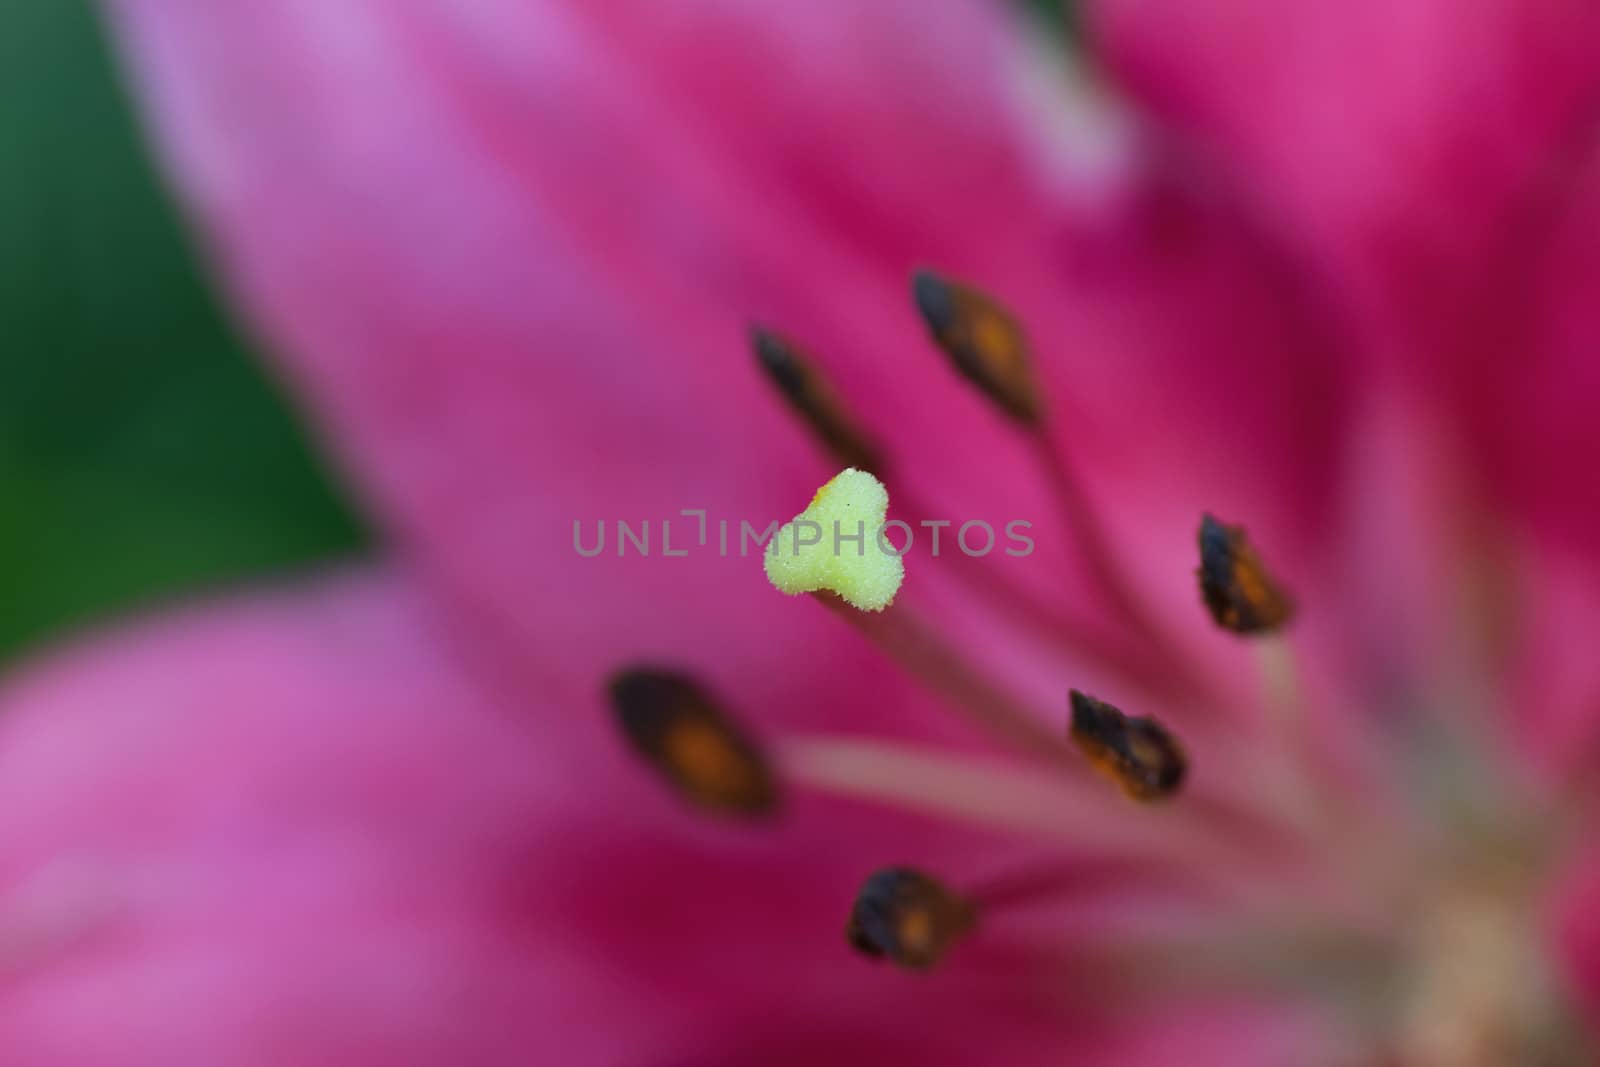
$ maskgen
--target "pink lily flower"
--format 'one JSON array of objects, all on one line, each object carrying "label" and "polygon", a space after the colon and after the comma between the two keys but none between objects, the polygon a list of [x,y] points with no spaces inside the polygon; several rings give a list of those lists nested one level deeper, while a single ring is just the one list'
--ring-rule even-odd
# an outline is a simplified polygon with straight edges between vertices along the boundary
[{"label": "pink lily flower", "polygon": [[[223,278],[388,539],[383,560],[90,638],[17,675],[0,697],[0,1048],[26,1065],[663,1064],[1584,1064],[1600,995],[1600,857],[1591,844],[1600,672],[1589,646],[1600,627],[1600,382],[1589,293],[1597,280],[1600,15],[1574,0],[1287,5],[1274,0],[1101,0],[1087,12],[1096,79],[1053,63],[1004,8],[981,0],[769,3],[722,0],[112,0],[109,11],[163,152]],[[873,468],[912,535],[903,587],[881,615],[779,595],[740,547],[741,526],[788,520],[851,459]],[[962,526],[1016,522],[1034,550],[968,552]]]}]

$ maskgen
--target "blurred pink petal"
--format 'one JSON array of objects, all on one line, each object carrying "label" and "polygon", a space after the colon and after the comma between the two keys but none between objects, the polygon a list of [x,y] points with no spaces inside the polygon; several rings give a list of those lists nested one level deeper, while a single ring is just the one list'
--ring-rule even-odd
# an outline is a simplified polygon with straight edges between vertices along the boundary
[{"label": "blurred pink petal", "polygon": [[1562,552],[1585,556],[1592,572],[1587,581],[1592,586],[1600,569],[1600,420],[1600,361],[1595,355],[1600,337],[1600,316],[1595,313],[1600,288],[1600,156],[1595,149],[1595,127],[1582,143],[1583,159],[1546,180],[1551,190],[1526,242],[1530,249],[1523,260],[1515,260],[1506,324],[1495,336],[1494,350],[1483,353],[1476,391],[1467,398],[1472,457],[1507,505],[1538,528],[1559,538]]},{"label": "blurred pink petal", "polygon": [[1590,840],[1564,873],[1564,877],[1549,899],[1550,915],[1548,933],[1558,958],[1562,961],[1574,992],[1590,1018],[1600,1017],[1600,910],[1594,902],[1600,897],[1600,854]]},{"label": "blurred pink petal", "polygon": [[[1580,0],[1527,4],[1506,0],[1425,0],[1400,9],[1378,0],[1303,8],[1261,0],[1185,3],[1162,0],[1097,0],[1090,6],[1096,38],[1121,78],[1145,103],[1238,166],[1254,192],[1285,213],[1304,238],[1351,272],[1361,295],[1380,301],[1379,311],[1422,329],[1431,317],[1461,311],[1456,302],[1503,266],[1493,258],[1525,197],[1600,106],[1592,70],[1600,51],[1600,12]],[[1402,338],[1412,344],[1443,339],[1426,332]]]},{"label": "blurred pink petal", "polygon": [[1593,226],[1595,141],[1600,115],[1600,9],[1582,0],[1428,0],[1400,5],[1377,0],[1325,5],[1282,4],[1272,0],[1093,0],[1094,36],[1122,85],[1188,139],[1228,164],[1320,264],[1365,323],[1371,353],[1410,365],[1410,385],[1460,423],[1464,442],[1499,498],[1600,558],[1600,498],[1592,472],[1600,459],[1600,421],[1593,416],[1600,386],[1585,337],[1594,318]]},{"label": "blurred pink petal", "polygon": [[[366,575],[197,612],[51,660],[6,688],[0,743],[3,847],[0,851],[0,1035],[14,1061],[41,1065],[506,1063],[507,1048],[540,1038],[527,1025],[529,1009],[582,988],[607,989],[610,980],[548,932],[530,943],[522,931],[529,917],[495,904],[524,874],[541,822],[566,806],[554,765],[538,766],[539,750],[513,719],[491,711],[482,686],[464,676],[421,598],[384,578]],[[547,1041],[605,1041],[607,1032],[576,998],[563,1013],[543,1012]]]}]

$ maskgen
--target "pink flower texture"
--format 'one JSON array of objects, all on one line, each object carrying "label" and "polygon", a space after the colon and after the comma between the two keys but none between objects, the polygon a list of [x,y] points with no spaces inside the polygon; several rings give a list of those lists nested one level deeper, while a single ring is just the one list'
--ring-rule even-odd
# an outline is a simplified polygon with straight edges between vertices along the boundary
[{"label": "pink flower texture", "polygon": [[[0,1049],[27,1067],[1035,1065],[1561,1066],[1591,1063],[1600,991],[1600,852],[1592,839],[1600,712],[1600,9],[1578,0],[1099,0],[1084,7],[1081,54],[1063,59],[1002,6],[979,0],[110,0],[109,17],[156,138],[220,277],[386,539],[381,558],[99,635],[18,672],[0,694]],[[881,614],[774,591],[738,534],[791,518],[846,465],[878,474],[913,541],[894,602]]]}]

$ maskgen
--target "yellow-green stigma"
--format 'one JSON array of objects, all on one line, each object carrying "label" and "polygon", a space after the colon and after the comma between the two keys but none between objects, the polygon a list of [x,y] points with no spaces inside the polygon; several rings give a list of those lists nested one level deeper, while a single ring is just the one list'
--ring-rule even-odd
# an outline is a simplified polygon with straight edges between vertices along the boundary
[{"label": "yellow-green stigma", "polygon": [[899,554],[884,535],[889,493],[875,476],[849,467],[820,488],[806,509],[776,532],[764,555],[765,573],[776,589],[791,595],[829,591],[860,611],[880,612],[891,604],[904,578],[904,566]]}]

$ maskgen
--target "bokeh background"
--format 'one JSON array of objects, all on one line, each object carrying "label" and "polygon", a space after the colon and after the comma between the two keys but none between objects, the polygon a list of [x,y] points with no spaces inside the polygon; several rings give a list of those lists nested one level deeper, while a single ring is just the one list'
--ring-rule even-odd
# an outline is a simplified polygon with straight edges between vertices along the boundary
[{"label": "bokeh background", "polygon": [[[0,310],[0,668],[61,631],[161,600],[362,550],[369,537],[272,381],[267,378],[215,299],[124,97],[92,3],[87,0],[3,0],[0,11]],[[1055,27],[1072,22],[1064,0],[1018,0]]]},{"label": "bokeh background", "polygon": [[360,549],[366,534],[333,487],[283,400],[219,308],[147,152],[110,60],[93,5],[84,0],[6,0],[0,12],[0,129],[6,139],[0,171],[0,290],[4,294],[0,402],[0,666],[67,627],[189,591]]}]

